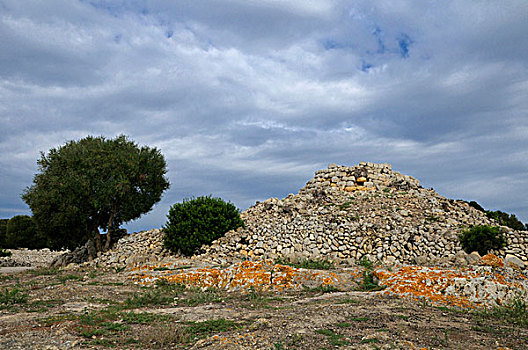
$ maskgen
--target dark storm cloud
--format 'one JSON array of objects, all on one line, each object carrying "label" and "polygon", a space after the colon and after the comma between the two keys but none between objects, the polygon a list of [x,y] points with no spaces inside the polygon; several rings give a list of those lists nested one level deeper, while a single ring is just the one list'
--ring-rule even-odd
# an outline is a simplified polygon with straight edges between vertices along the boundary
[{"label": "dark storm cloud", "polygon": [[351,165],[363,160],[392,163],[395,169],[420,178],[425,186],[433,186],[444,196],[477,200],[487,208],[509,210],[528,222],[528,203],[524,196],[528,188],[528,117],[528,74],[527,5],[523,0],[505,3],[440,1],[278,1],[274,0],[154,1],[0,1],[0,162],[2,181],[0,213],[5,218],[28,210],[18,197],[34,175],[38,153],[90,134],[111,137],[124,133],[139,143],[159,147],[167,158],[172,187],[151,213],[129,227],[133,229],[162,226],[169,205],[188,196],[207,194],[222,196],[243,208],[271,196],[280,197],[299,190],[314,172],[332,162]]}]

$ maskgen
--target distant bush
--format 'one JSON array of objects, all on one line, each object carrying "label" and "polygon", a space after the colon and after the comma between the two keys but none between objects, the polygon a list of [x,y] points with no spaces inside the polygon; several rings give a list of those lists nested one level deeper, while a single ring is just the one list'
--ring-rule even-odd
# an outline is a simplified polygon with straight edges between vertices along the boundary
[{"label": "distant bush", "polygon": [[486,254],[491,250],[497,250],[506,246],[506,239],[503,233],[501,232],[499,227],[494,227],[486,225],[481,226],[475,226],[462,232],[459,236],[460,243],[464,251],[469,254],[474,251],[476,251],[482,256]]},{"label": "distant bush", "polygon": [[4,247],[4,248],[6,247],[6,243],[5,239],[6,237],[7,223],[9,219],[0,219],[0,248]]},{"label": "distant bush", "polygon": [[181,203],[177,203],[172,206],[169,211],[167,224],[163,227],[164,234],[164,246],[174,252],[180,252],[185,255],[190,255],[194,254],[196,250],[204,244],[209,244],[213,241],[221,237],[227,232],[244,226],[239,210],[231,203],[226,202],[219,198],[213,198],[210,196],[204,196],[191,199],[186,199]]},{"label": "distant bush", "polygon": [[515,230],[524,230],[528,228],[513,214],[509,214],[501,211],[486,211],[486,215],[490,218],[493,219],[500,225],[509,227]]},{"label": "distant bush", "polygon": [[32,217],[25,215],[17,215],[10,219],[7,224],[6,235],[6,248],[21,248],[38,249],[46,247],[46,241],[38,231],[35,223]]},{"label": "distant bush", "polygon": [[482,212],[485,212],[485,210],[480,204],[475,201],[470,201],[468,204],[472,207]]},{"label": "distant bush", "polygon": [[509,227],[515,230],[528,230],[528,223],[524,224],[517,218],[515,214],[510,214],[503,212],[499,210],[495,211],[486,210],[480,205],[475,201],[467,202],[470,206],[480,211],[485,213],[487,217],[496,221],[500,225]]}]

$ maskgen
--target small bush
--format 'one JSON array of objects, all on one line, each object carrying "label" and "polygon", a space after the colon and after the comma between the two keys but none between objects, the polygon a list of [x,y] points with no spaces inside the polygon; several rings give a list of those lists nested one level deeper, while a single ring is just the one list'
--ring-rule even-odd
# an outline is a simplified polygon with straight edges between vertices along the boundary
[{"label": "small bush", "polygon": [[11,290],[6,288],[5,287],[3,291],[0,291],[0,304],[10,305],[15,304],[25,303],[27,301],[28,295],[25,293],[20,289],[15,287],[15,288],[11,289]]},{"label": "small bush", "polygon": [[209,244],[215,240],[221,237],[227,232],[244,226],[239,210],[232,204],[219,198],[213,198],[210,196],[205,196],[192,199],[186,199],[181,203],[176,203],[170,208],[168,216],[168,221],[163,228],[165,234],[164,239],[164,246],[174,252],[180,252],[185,255],[193,255],[198,248],[205,244]]},{"label": "small bush", "polygon": [[525,230],[526,226],[517,218],[515,214],[510,214],[500,211],[486,211],[486,215],[490,218],[493,219],[500,225],[509,227],[515,230]]},{"label": "small bush", "polygon": [[0,257],[8,257],[12,255],[13,254],[9,251],[5,250],[1,248],[0,249]]},{"label": "small bush", "polygon": [[38,249],[46,247],[46,242],[43,236],[39,232],[35,223],[32,217],[25,215],[18,215],[13,217],[7,222],[6,233],[6,248],[21,248]]},{"label": "small bush", "polygon": [[497,250],[506,246],[506,239],[503,233],[501,232],[499,227],[494,227],[486,225],[481,226],[475,226],[467,230],[464,230],[459,236],[460,243],[464,251],[469,254],[474,251],[476,251],[482,256],[486,254],[491,250]]},{"label": "small bush", "polygon": [[6,240],[5,242],[6,237],[7,225],[9,219],[0,219],[0,248],[6,248]]}]

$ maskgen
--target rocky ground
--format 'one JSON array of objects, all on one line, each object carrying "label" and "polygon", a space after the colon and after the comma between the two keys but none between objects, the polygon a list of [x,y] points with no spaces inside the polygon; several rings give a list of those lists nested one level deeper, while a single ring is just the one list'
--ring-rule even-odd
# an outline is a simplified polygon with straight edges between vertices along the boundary
[{"label": "rocky ground", "polygon": [[[104,269],[89,267],[70,269],[52,269],[42,268],[19,273],[3,274],[0,278],[0,348],[19,349],[97,349],[110,348],[127,349],[164,348],[191,349],[435,349],[524,349],[528,348],[528,316],[522,307],[472,308],[442,305],[425,298],[401,297],[381,291],[362,291],[362,280],[347,291],[321,286],[309,288],[267,291],[257,288],[241,288],[233,292],[214,288],[205,289],[163,282],[153,283],[146,287],[136,281],[137,270]],[[310,270],[314,273],[341,273],[338,269]],[[184,271],[192,268],[187,260],[181,262],[179,270]],[[158,267],[155,272],[174,271]]]}]

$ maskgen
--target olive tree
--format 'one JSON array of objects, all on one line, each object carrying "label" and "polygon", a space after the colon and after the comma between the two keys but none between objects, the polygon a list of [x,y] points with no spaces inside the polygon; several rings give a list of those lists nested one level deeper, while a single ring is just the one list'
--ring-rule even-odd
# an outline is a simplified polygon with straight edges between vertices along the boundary
[{"label": "olive tree", "polygon": [[[106,250],[110,247],[112,232],[116,232],[121,224],[135,219],[151,210],[154,204],[160,201],[163,192],[170,186],[166,176],[166,161],[158,149],[144,146],[140,147],[125,136],[121,135],[113,139],[89,136],[77,141],[70,141],[61,147],[53,148],[46,154],[42,153],[38,161],[39,171],[34,177],[32,186],[28,187],[21,197],[30,207],[39,230],[46,235],[52,248],[66,247],[72,249],[82,244],[89,239],[94,239],[97,250]],[[106,230],[106,241],[103,247],[101,230]]]}]

